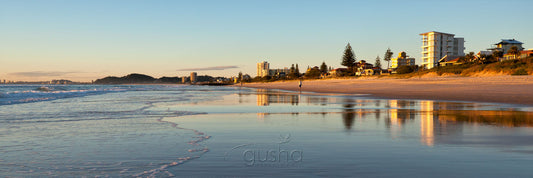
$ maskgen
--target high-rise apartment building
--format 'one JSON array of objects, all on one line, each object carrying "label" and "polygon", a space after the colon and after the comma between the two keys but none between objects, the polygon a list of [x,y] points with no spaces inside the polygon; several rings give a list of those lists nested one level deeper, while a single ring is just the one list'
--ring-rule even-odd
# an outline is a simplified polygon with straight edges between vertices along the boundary
[{"label": "high-rise apartment building", "polygon": [[257,76],[262,77],[264,77],[269,75],[269,63],[265,61],[264,61],[260,63],[257,63]]},{"label": "high-rise apartment building", "polygon": [[432,31],[430,32],[420,34],[422,37],[422,61],[421,63],[423,68],[430,69],[438,65],[438,61],[444,57],[447,56],[448,59],[453,59],[457,57],[464,56],[464,38],[455,38],[453,34]]},{"label": "high-rise apartment building", "polygon": [[197,82],[197,73],[195,72],[191,72],[190,75],[190,80],[191,84],[193,84]]}]

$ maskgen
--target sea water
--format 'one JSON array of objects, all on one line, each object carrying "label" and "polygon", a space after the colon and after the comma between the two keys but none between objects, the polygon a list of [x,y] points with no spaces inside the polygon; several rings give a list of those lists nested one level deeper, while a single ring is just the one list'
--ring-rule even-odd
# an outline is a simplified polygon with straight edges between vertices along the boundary
[{"label": "sea water", "polygon": [[296,177],[395,177],[399,176],[420,177],[424,176],[441,177],[533,177],[530,167],[533,163],[533,114],[530,107],[487,103],[451,102],[424,100],[395,100],[377,99],[362,95],[331,95],[312,93],[300,93],[232,87],[177,85],[0,85],[0,177],[97,177],[101,176],[120,177],[226,176],[231,177],[268,177],[273,176]]}]

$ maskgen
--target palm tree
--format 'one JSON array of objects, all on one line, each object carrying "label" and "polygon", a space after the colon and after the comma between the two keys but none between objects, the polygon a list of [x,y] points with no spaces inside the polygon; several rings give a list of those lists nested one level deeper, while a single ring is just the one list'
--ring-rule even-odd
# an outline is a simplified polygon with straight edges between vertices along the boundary
[{"label": "palm tree", "polygon": [[512,46],[509,50],[507,54],[510,54],[514,56],[514,59],[517,59],[520,54],[520,51],[519,51],[517,46]]}]

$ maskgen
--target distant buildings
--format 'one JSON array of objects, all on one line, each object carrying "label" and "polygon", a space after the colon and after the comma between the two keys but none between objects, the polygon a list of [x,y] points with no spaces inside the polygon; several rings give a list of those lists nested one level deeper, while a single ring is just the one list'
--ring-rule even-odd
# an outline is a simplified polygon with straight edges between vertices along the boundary
[{"label": "distant buildings", "polygon": [[409,55],[408,57],[404,51],[400,52],[397,58],[395,58],[391,59],[391,68],[395,69],[401,66],[414,66],[415,64],[415,58],[409,58]]},{"label": "distant buildings", "polygon": [[290,72],[290,69],[289,69],[286,67],[282,69],[271,69],[267,70],[270,72],[268,72],[269,76],[278,76],[282,77],[286,75]]},{"label": "distant buildings", "polygon": [[452,34],[433,31],[429,32],[420,34],[422,37],[422,64],[421,62],[423,68],[430,69],[438,65],[438,61],[444,57],[448,55],[448,58],[453,58],[466,55],[464,53],[464,38],[455,38],[453,34]]},{"label": "distant buildings", "polygon": [[190,80],[191,84],[192,84],[196,83],[197,79],[197,73],[195,72],[191,72],[190,75]]},{"label": "distant buildings", "polygon": [[495,51],[495,50],[504,52],[502,53],[505,54],[506,54],[512,46],[517,46],[518,50],[521,51],[524,49],[522,46],[523,43],[514,39],[502,39],[500,43],[494,44],[495,45],[493,48],[489,48],[488,50]]},{"label": "distant buildings", "polygon": [[287,75],[290,71],[290,69],[286,67],[282,69],[270,69],[270,65],[268,62],[264,61],[263,62],[257,63],[257,75],[258,77],[275,76],[282,77]]},{"label": "distant buildings", "polygon": [[269,75],[269,63],[265,61],[258,63],[257,64],[257,76],[260,77],[265,77]]},{"label": "distant buildings", "polygon": [[51,84],[61,84],[63,85],[68,84],[72,84],[73,82],[69,80],[66,80],[62,79],[60,80],[53,80],[48,83]]}]

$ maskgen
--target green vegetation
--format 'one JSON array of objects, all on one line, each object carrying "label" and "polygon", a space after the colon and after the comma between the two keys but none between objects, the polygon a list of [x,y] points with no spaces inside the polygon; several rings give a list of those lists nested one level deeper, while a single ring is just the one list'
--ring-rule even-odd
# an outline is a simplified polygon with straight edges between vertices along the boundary
[{"label": "green vegetation", "polygon": [[379,56],[379,54],[376,58],[375,65],[373,66],[378,67],[381,69],[382,65],[381,64],[381,60]]},{"label": "green vegetation", "polygon": [[519,56],[520,56],[520,52],[517,46],[513,46],[509,49],[508,54],[514,55],[515,58]]},{"label": "green vegetation", "polygon": [[415,72],[409,73],[400,73],[400,67],[398,70],[398,75],[392,75],[400,78],[404,78],[417,77],[430,73],[435,73],[438,75],[450,74],[454,75],[467,76],[472,76],[478,74],[490,73],[495,74],[518,75],[529,75],[533,74],[533,57],[529,57],[524,59],[516,60],[511,60],[500,62],[494,62],[489,64],[485,64],[481,63],[471,62],[460,65],[446,66],[437,67],[432,69],[426,70],[419,70]]},{"label": "green vegetation", "polygon": [[384,61],[387,61],[387,65],[386,69],[388,69],[390,65],[390,63],[393,53],[389,47],[385,53],[384,57]]},{"label": "green vegetation", "polygon": [[325,62],[323,62],[320,67],[320,72],[325,74],[326,73],[328,72],[328,67]]},{"label": "green vegetation", "polygon": [[494,50],[496,51],[493,51],[492,56],[493,56],[497,58],[499,58],[503,57],[503,52],[498,50]]},{"label": "green vegetation", "polygon": [[352,49],[352,48],[349,43],[348,43],[345,49],[341,64],[342,65],[347,67],[349,71],[354,71],[355,64],[356,60],[355,55]]},{"label": "green vegetation", "polygon": [[[429,74],[433,76],[437,75],[478,76],[499,74],[508,75],[533,75],[533,57],[529,57],[516,60],[510,60],[498,62],[504,54],[500,51],[495,51],[490,55],[484,55],[476,56],[474,52],[470,52],[459,59],[459,65],[440,66],[427,70],[423,69],[418,66],[401,66],[395,69],[396,74],[374,75],[380,78],[383,77],[404,78],[419,77]],[[309,79],[316,79],[321,78],[322,74],[326,74],[327,78],[331,77],[350,78],[357,77],[354,71],[358,65],[355,56],[349,42],[345,48],[341,64],[349,69],[337,70],[335,76],[327,76],[328,71],[332,70],[331,65],[328,70],[328,67],[324,61],[319,67],[309,67],[305,74],[299,73],[298,64],[292,65],[288,74],[279,76],[256,77],[252,79],[243,80],[246,82],[269,82],[289,80],[301,80],[302,78]],[[389,48],[385,53],[383,60],[389,62],[393,54]],[[381,67],[381,58],[377,55],[375,65],[377,67]],[[508,52],[516,56],[521,52],[513,52],[519,48],[515,47]]]},{"label": "green vegetation", "polygon": [[398,67],[397,71],[396,69],[397,74],[406,74],[411,73],[415,71],[417,67],[415,66],[402,66]]},{"label": "green vegetation", "polygon": [[528,75],[528,72],[523,68],[521,68],[517,70],[511,75]]},{"label": "green vegetation", "polygon": [[305,73],[304,77],[306,78],[315,79],[320,77],[321,73],[321,72],[318,68],[314,67],[315,68],[311,68]]},{"label": "green vegetation", "polygon": [[[147,75],[141,74],[133,73],[126,76],[121,77],[109,76],[104,78],[98,79],[94,81],[94,84],[178,84],[182,82],[182,78],[176,77],[162,77],[158,79]],[[222,77],[217,77],[217,78],[205,75],[206,76],[197,76],[197,82],[213,82],[217,80],[218,79],[226,79]]]}]

